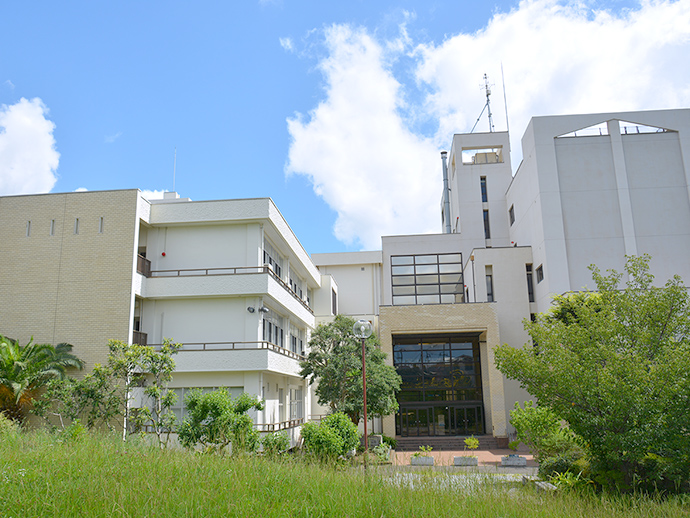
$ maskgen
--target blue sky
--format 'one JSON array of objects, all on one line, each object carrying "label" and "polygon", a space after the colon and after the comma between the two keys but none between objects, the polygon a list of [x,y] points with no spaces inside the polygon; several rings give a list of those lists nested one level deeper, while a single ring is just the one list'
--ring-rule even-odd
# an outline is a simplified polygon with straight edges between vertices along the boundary
[{"label": "blue sky", "polygon": [[[173,151],[177,151],[175,189],[194,200],[271,196],[309,253],[379,248],[381,235],[440,231],[439,204],[441,185],[440,150],[448,148],[453,133],[470,131],[483,107],[482,77],[485,72],[494,85],[492,101],[496,130],[506,130],[506,113],[501,85],[501,65],[505,75],[514,169],[521,156],[519,138],[533,115],[690,107],[690,0],[661,2],[528,0],[521,2],[472,2],[456,0],[328,2],[324,1],[250,0],[239,2],[86,2],[0,2],[0,194],[139,188],[148,191],[173,190]],[[481,120],[476,131],[487,131],[487,121]]]}]

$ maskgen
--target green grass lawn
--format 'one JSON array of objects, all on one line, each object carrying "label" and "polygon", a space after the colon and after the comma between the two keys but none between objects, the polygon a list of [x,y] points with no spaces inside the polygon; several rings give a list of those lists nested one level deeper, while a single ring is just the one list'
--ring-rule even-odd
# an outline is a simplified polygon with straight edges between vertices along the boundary
[{"label": "green grass lawn", "polygon": [[337,468],[325,467],[306,462],[299,456],[291,456],[279,462],[257,457],[224,458],[178,451],[159,451],[132,440],[125,444],[112,437],[88,436],[77,442],[62,444],[46,433],[34,432],[11,436],[0,436],[0,518],[49,516],[70,517],[188,517],[238,516],[257,517],[289,516],[310,517],[330,516],[417,517],[615,517],[636,518],[690,516],[690,499],[683,497],[665,499],[637,496],[542,494],[520,484],[486,483],[479,489],[462,489],[462,484],[443,483],[444,474],[429,472],[416,479],[413,487],[390,482],[397,473],[389,467],[371,469],[365,474],[361,468],[343,467]]}]

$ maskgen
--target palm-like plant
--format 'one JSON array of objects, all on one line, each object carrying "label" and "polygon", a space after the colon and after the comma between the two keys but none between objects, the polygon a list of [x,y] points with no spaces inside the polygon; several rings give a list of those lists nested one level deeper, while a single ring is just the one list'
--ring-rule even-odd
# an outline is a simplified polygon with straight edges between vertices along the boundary
[{"label": "palm-like plant", "polygon": [[72,345],[65,343],[61,343],[56,346],[49,344],[39,344],[33,343],[33,336],[27,345],[21,346],[17,341],[0,336],[0,411],[15,421],[20,422],[24,419],[26,411],[40,390],[50,378],[64,378],[68,368],[83,369],[84,362],[71,353]]}]

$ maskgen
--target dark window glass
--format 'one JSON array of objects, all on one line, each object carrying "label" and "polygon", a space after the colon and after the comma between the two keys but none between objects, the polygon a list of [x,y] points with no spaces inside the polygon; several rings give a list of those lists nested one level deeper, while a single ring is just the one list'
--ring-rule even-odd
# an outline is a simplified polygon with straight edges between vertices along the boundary
[{"label": "dark window glass", "polygon": [[543,269],[543,265],[540,265],[536,270],[537,283],[539,283],[543,281],[544,277]]},{"label": "dark window glass", "polygon": [[485,239],[490,239],[491,237],[490,230],[489,215],[489,211],[484,209],[483,214],[484,229],[485,235]]},{"label": "dark window glass", "polygon": [[493,284],[492,275],[487,273],[486,278],[487,300],[489,302],[493,302],[494,300]]},{"label": "dark window glass", "polygon": [[510,225],[512,226],[515,221],[514,205],[513,207],[512,204],[509,210],[509,217]]},{"label": "dark window glass", "polygon": [[528,298],[529,302],[534,302],[535,300],[534,294],[533,279],[532,264],[526,264],[526,274],[528,294]]},{"label": "dark window glass", "polygon": [[482,202],[488,202],[487,183],[486,177],[480,177],[481,194]]}]

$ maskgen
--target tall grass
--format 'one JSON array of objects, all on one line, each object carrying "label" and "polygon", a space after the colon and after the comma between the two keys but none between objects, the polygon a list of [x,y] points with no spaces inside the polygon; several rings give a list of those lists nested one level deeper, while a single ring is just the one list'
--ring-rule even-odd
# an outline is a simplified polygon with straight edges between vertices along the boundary
[{"label": "tall grass", "polygon": [[113,437],[87,436],[77,441],[62,443],[45,432],[0,436],[0,517],[58,516],[63,517],[194,517],[239,516],[255,517],[290,516],[309,517],[332,516],[371,516],[426,517],[430,516],[515,517],[667,517],[690,516],[686,500],[682,496],[661,500],[652,498],[566,494],[544,495],[518,485],[486,484],[478,490],[443,489],[438,477],[448,476],[428,471],[412,488],[391,483],[394,473],[389,469],[334,468],[306,462],[299,457],[289,457],[279,462],[259,457],[224,458],[181,451],[159,451],[135,440],[125,444]]}]

